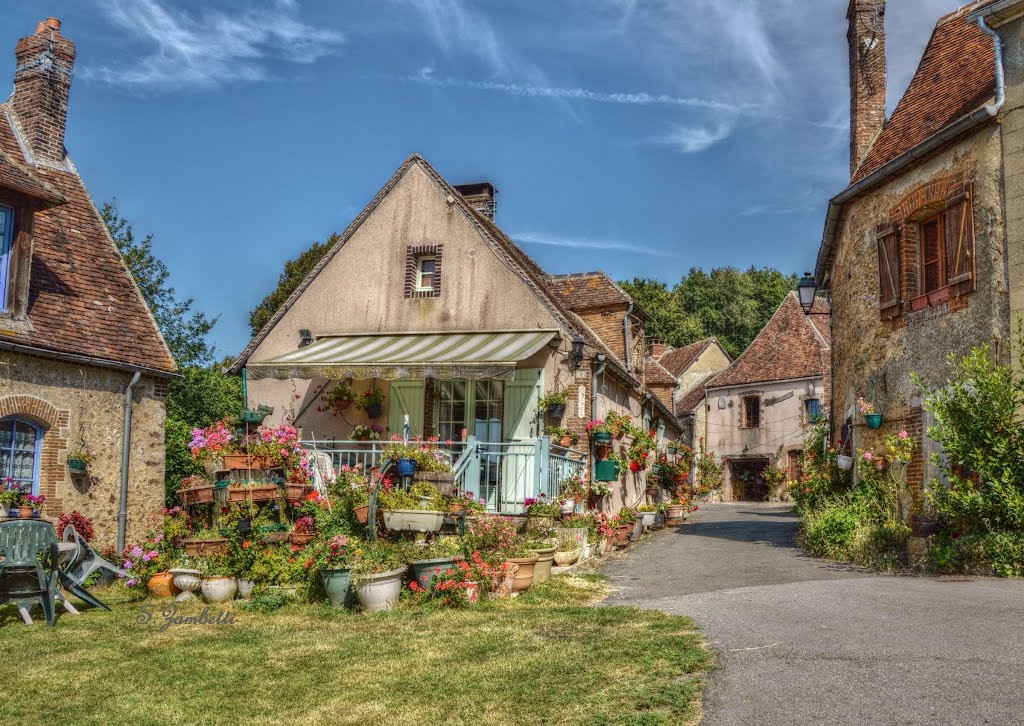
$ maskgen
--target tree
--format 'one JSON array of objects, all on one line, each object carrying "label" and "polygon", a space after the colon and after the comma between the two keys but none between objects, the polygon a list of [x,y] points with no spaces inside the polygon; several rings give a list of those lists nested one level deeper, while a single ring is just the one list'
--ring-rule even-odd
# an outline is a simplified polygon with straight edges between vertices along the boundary
[{"label": "tree", "polygon": [[325,242],[315,241],[312,246],[293,259],[286,261],[276,288],[259,303],[250,313],[250,324],[253,335],[257,335],[308,274],[341,237],[333,232]]},{"label": "tree", "polygon": [[774,313],[787,293],[796,287],[797,276],[784,274],[773,268],[749,268],[745,272],[733,267],[713,268],[710,273],[694,267],[671,289],[661,281],[639,278],[621,284],[654,319],[647,327],[648,337],[664,340],[674,347],[680,347],[713,335],[734,358],[742,353]]},{"label": "tree", "polygon": [[148,235],[140,241],[136,241],[132,226],[119,214],[116,199],[103,205],[101,215],[121,255],[140,290],[178,366],[207,365],[214,360],[214,348],[207,337],[218,320],[193,309],[193,298],[179,299],[174,288],[168,284],[169,272],[167,265],[153,255],[153,234]]}]

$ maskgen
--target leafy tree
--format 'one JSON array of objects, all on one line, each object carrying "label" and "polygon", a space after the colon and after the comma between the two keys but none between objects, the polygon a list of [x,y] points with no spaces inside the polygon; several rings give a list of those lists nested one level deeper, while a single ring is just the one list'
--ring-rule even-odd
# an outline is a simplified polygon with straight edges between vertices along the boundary
[{"label": "leafy tree", "polygon": [[317,241],[309,248],[293,259],[286,261],[276,288],[259,303],[250,313],[250,324],[253,335],[257,334],[273,316],[307,275],[339,239],[339,235],[333,232],[324,243]]},{"label": "leafy tree", "polygon": [[639,278],[621,284],[654,319],[648,326],[647,331],[650,337],[664,340],[674,347],[679,347],[712,335],[716,336],[728,352],[734,357],[742,353],[771,317],[787,293],[796,287],[797,275],[786,275],[773,268],[750,268],[744,271],[731,267],[713,268],[710,273],[694,267],[671,289],[661,281]]},{"label": "leafy tree", "polygon": [[101,215],[120,253],[137,284],[178,366],[203,365],[211,363],[214,357],[214,348],[207,337],[218,320],[193,309],[194,299],[179,299],[174,288],[168,284],[169,272],[167,265],[153,255],[153,234],[148,235],[140,241],[136,240],[130,223],[120,216],[116,199],[103,205]]}]

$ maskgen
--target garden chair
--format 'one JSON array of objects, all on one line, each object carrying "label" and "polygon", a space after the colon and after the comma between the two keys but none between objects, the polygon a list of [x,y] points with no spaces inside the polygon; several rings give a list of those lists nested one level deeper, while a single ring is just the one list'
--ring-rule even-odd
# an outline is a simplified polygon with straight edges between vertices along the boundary
[{"label": "garden chair", "polygon": [[[68,525],[61,536],[65,543],[73,542],[76,546],[67,562],[58,568],[58,576],[63,588],[88,604],[108,611],[111,609],[87,591],[84,584],[85,577],[81,577],[76,574],[76,570],[82,562],[89,557],[89,552],[95,555],[84,539],[79,535],[72,525]],[[108,565],[107,561],[97,558]],[[93,569],[103,566],[98,564]],[[66,600],[65,607],[69,607]]]},{"label": "garden chair", "polygon": [[99,555],[95,551],[83,537],[70,524],[64,531],[62,536],[65,542],[73,541],[78,547],[68,566],[63,569],[79,583],[84,583],[90,574],[98,570],[105,570],[121,577],[132,577],[129,572],[111,563]]},{"label": "garden chair", "polygon": [[15,520],[0,523],[0,552],[5,558],[0,564],[0,603],[12,601],[16,603],[23,619],[31,625],[32,620],[28,613],[27,605],[33,600],[40,599],[48,626],[55,623],[55,610],[58,550],[55,530],[49,522],[29,520]]}]

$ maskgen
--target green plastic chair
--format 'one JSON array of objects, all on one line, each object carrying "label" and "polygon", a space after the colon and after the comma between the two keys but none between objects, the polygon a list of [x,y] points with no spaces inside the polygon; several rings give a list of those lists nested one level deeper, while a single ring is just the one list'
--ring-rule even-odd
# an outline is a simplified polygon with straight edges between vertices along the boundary
[{"label": "green plastic chair", "polygon": [[29,520],[0,521],[0,554],[5,558],[0,564],[0,603],[15,601],[20,605],[33,599],[40,599],[48,626],[55,624],[55,598],[57,593],[58,563],[58,551],[56,533],[53,526],[48,522]]}]

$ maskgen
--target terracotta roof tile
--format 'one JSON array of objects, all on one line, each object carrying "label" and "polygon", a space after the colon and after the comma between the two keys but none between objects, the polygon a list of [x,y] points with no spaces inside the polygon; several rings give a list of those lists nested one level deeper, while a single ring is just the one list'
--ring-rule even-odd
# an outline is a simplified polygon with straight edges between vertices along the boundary
[{"label": "terracotta roof tile", "polygon": [[28,317],[33,329],[28,332],[0,331],[0,339],[15,344],[168,372],[175,371],[175,364],[141,295],[110,237],[80,177],[74,172],[27,164],[5,112],[7,107],[0,104],[0,149],[16,171],[36,179],[67,202],[47,210],[36,212],[35,219]]},{"label": "terracotta roof tile", "polygon": [[678,385],[678,380],[674,375],[656,360],[648,354],[645,359],[645,380],[648,385],[673,386]]},{"label": "terracotta roof tile", "polygon": [[956,120],[984,104],[995,93],[995,66],[993,40],[974,23],[966,20],[965,16],[986,3],[981,2],[969,5],[941,18],[937,23],[914,76],[902,98],[852,179],[858,181],[927,139]]},{"label": "terracotta roof tile", "polygon": [[557,275],[548,275],[547,280],[550,287],[559,294],[567,306],[574,311],[578,311],[618,305],[627,306],[632,301],[634,305],[634,311],[640,317],[650,320],[650,315],[632,300],[631,296],[627,293],[604,272],[594,271],[595,272],[576,273]]},{"label": "terracotta roof tile", "polygon": [[713,343],[717,344],[717,339],[713,336],[680,348],[668,351],[659,358],[659,362],[675,376],[681,376],[692,363]]},{"label": "terracotta roof tile", "polygon": [[827,318],[828,303],[819,299],[810,315],[806,315],[800,306],[795,292],[790,292],[772,317],[750,345],[728,368],[717,376],[707,387],[712,388],[808,377],[823,376],[828,368],[830,353],[830,339],[823,331],[819,318]]},{"label": "terracotta roof tile", "polygon": [[707,387],[712,384],[718,373],[711,373],[703,381],[693,388],[677,401],[675,405],[677,416],[694,412],[702,403],[705,400]]}]

